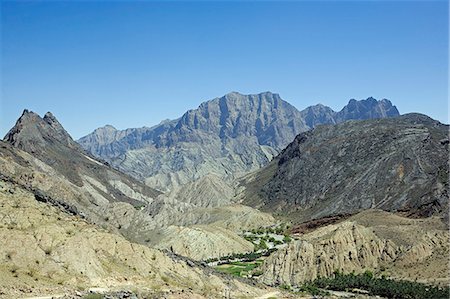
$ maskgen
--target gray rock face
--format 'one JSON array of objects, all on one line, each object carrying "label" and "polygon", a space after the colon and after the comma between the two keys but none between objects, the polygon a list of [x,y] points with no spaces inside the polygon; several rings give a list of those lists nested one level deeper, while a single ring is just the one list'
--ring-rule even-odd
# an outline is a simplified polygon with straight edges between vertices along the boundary
[{"label": "gray rock face", "polygon": [[418,114],[409,114],[396,118],[348,122],[332,126],[320,126],[313,130],[298,135],[292,143],[275,159],[265,168],[259,171],[247,185],[247,204],[254,206],[259,204],[263,210],[277,211],[288,214],[297,221],[305,221],[338,214],[355,213],[362,210],[373,208],[389,211],[403,211],[418,216],[447,213],[448,207],[448,127],[426,116]]},{"label": "gray rock face", "polygon": [[50,142],[55,143],[55,141],[71,149],[82,150],[80,146],[75,142],[51,113],[47,112],[43,118],[31,111],[25,110],[21,116],[17,121],[14,127],[8,132],[4,138],[5,141],[16,147],[29,152],[36,152],[43,146]]},{"label": "gray rock face", "polygon": [[393,117],[400,115],[396,107],[392,105],[390,101],[385,99],[378,101],[371,97],[370,96],[367,100],[357,101],[353,99],[340,111],[335,114],[336,123],[342,122],[348,120],[359,120],[380,118]]},{"label": "gray rock face", "polygon": [[104,159],[120,170],[146,182],[150,186],[166,191],[193,181],[212,173],[223,179],[231,180],[265,165],[299,133],[310,129],[319,124],[341,122],[345,120],[397,116],[399,111],[387,100],[377,101],[371,98],[363,101],[352,101],[341,112],[334,112],[331,108],[320,105],[308,108],[301,112],[291,105],[281,99],[279,95],[268,92],[255,95],[244,95],[233,92],[221,97],[202,103],[197,109],[188,111],[180,119],[164,122],[151,128],[141,128],[119,131],[110,126],[100,128],[78,141],[82,147],[96,156]]},{"label": "gray rock face", "polygon": [[313,128],[318,125],[325,124],[334,124],[337,122],[336,117],[337,113],[330,108],[321,104],[316,104],[318,105],[308,107],[301,111],[301,115],[305,122],[309,128]]},{"label": "gray rock face", "polygon": [[313,128],[318,125],[325,124],[335,124],[349,120],[360,120],[381,118],[394,117],[399,116],[399,113],[397,109],[389,100],[385,99],[378,101],[370,96],[368,99],[359,101],[352,99],[349,102],[341,111],[337,112],[334,111],[330,108],[321,104],[309,107],[300,112],[308,128]]},{"label": "gray rock face", "polygon": [[[28,153],[53,169],[71,184],[88,191],[92,196],[91,202],[113,202],[127,202],[137,206],[147,203],[158,196],[160,192],[156,191],[136,180],[115,170],[101,162],[96,160],[83,150],[71,137],[49,111],[43,118],[31,111],[25,110],[14,126],[4,138],[4,142],[12,146]],[[82,211],[85,207],[80,207]]]}]

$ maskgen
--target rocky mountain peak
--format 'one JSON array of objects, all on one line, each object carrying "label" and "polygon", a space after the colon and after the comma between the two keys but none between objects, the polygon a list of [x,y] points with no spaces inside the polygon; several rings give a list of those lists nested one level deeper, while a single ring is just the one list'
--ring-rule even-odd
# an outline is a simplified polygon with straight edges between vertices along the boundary
[{"label": "rocky mountain peak", "polygon": [[396,107],[392,105],[390,101],[386,99],[379,101],[372,97],[370,97],[364,100],[356,101],[355,99],[351,99],[349,102],[340,112],[336,113],[336,118],[337,122],[348,120],[358,120],[367,119],[382,118],[400,116],[399,112]]},{"label": "rocky mountain peak", "polygon": [[335,124],[349,120],[357,120],[381,118],[395,117],[400,115],[397,109],[389,100],[385,99],[379,101],[372,97],[368,97],[367,99],[360,100],[350,99],[348,103],[341,111],[337,112],[334,111],[329,107],[320,104],[308,107],[300,112],[307,126],[311,128],[321,124]]},{"label": "rocky mountain peak", "polygon": [[95,129],[93,133],[96,135],[100,136],[104,136],[113,135],[118,131],[114,126],[108,124],[104,126],[99,128]]},{"label": "rocky mountain peak", "polygon": [[320,104],[316,104],[318,105],[311,106],[301,111],[302,118],[304,119],[306,124],[309,128],[313,128],[317,125],[322,124],[335,124],[336,122],[335,117],[336,113],[330,107]]},{"label": "rocky mountain peak", "polygon": [[[80,139],[79,143],[90,153],[107,161],[112,165],[161,190],[170,190],[174,187],[197,179],[211,172],[223,179],[230,179],[256,169],[267,163],[301,132],[307,131],[321,124],[334,124],[352,119],[382,118],[399,115],[396,109],[389,101],[378,101],[374,99],[359,101],[353,100],[340,112],[335,112],[330,108],[320,104],[301,111],[282,99],[279,94],[268,91],[255,94],[244,94],[234,91],[201,103],[198,108],[187,111],[180,118],[162,123],[150,128],[135,128],[118,131],[108,127],[103,127]],[[162,168],[162,161],[167,161]]]},{"label": "rocky mountain peak", "polygon": [[16,122],[16,123],[13,128],[11,128],[9,132],[5,135],[4,140],[14,145],[18,143],[19,141],[19,134],[26,128],[33,124],[35,124],[39,123],[40,119],[39,115],[33,112],[26,109],[25,109],[22,114]]},{"label": "rocky mountain peak", "polygon": [[44,116],[42,120],[46,123],[53,129],[54,133],[56,133],[52,136],[59,141],[71,147],[78,147],[78,146],[73,140],[66,130],[65,130],[61,124],[51,112],[47,112]]},{"label": "rocky mountain peak", "polygon": [[117,129],[113,126],[108,124],[104,126],[97,129],[95,130],[98,131],[117,131]]},{"label": "rocky mountain peak", "polygon": [[13,128],[8,132],[4,138],[5,141],[23,150],[30,152],[34,152],[39,147],[48,143],[61,143],[69,147],[74,148],[81,149],[79,145],[74,141],[51,112],[47,112],[43,119],[37,114],[32,111],[25,109]]},{"label": "rocky mountain peak", "polygon": [[278,94],[267,92],[251,95],[244,95],[237,92],[231,92],[221,97],[202,103],[197,109],[188,111],[182,116],[169,136],[168,140],[170,145],[180,141],[186,142],[205,142],[205,133],[213,134],[223,141],[248,136],[256,137],[260,144],[267,145],[280,149],[295,137],[296,133],[301,131],[307,129],[301,118],[298,110],[288,103],[282,100]]}]

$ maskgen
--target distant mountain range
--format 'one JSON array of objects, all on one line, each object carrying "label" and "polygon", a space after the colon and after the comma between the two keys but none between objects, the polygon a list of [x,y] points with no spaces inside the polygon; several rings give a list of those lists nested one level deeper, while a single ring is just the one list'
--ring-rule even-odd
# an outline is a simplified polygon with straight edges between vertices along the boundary
[{"label": "distant mountain range", "polygon": [[202,103],[197,109],[187,111],[180,119],[165,121],[157,126],[119,130],[109,125],[98,129],[77,141],[81,146],[95,156],[109,162],[114,167],[143,181],[148,185],[160,190],[165,191],[198,179],[211,172],[224,180],[231,180],[264,166],[300,133],[311,129],[320,124],[334,124],[349,120],[394,117],[399,115],[397,108],[389,101],[384,99],[380,101],[370,98],[360,101],[352,100],[338,113],[328,107],[321,105],[312,106],[300,111],[285,101],[277,94],[266,92],[254,95],[243,95],[236,92]]}]

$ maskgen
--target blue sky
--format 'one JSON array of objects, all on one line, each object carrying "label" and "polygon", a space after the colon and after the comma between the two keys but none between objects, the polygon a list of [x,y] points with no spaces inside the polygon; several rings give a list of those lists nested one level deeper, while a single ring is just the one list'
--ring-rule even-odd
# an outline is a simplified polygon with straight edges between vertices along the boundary
[{"label": "blue sky", "polygon": [[299,109],[320,102],[339,111],[351,98],[362,99],[370,96],[390,99],[402,113],[421,112],[448,123],[448,1],[366,1],[216,2],[89,1],[71,2],[45,1],[1,1],[2,70],[0,134],[4,135],[26,107],[42,115],[51,110],[73,137],[78,138],[105,124],[111,124],[120,129],[154,125],[164,119],[180,117],[187,109],[196,108],[201,102],[234,91],[244,93],[275,92]]}]

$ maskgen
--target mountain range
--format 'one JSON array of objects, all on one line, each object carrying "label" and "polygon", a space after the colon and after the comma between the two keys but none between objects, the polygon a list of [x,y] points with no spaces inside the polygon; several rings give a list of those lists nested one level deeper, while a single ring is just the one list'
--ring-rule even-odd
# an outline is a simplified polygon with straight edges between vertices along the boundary
[{"label": "mountain range", "polygon": [[378,101],[372,98],[360,101],[352,100],[339,112],[335,112],[331,108],[321,105],[312,106],[300,111],[285,101],[277,94],[268,92],[252,95],[245,95],[233,92],[203,103],[197,109],[188,111],[178,119],[164,122],[156,126],[122,130],[117,130],[109,125],[97,129],[92,133],[78,140],[79,144],[93,155],[108,162],[114,167],[142,181],[155,189],[166,191],[195,180],[209,173],[213,173],[223,179],[230,181],[265,165],[301,132],[306,131],[320,124],[333,124],[352,119],[366,119],[399,116],[398,109],[385,99]]},{"label": "mountain range", "polygon": [[[403,115],[387,100],[351,100],[339,113],[321,104],[299,111],[275,94],[267,92],[256,95],[229,94],[204,103],[175,120],[166,121],[154,127],[119,131],[108,125],[75,142],[50,111],[42,117],[26,109],[0,144],[0,236],[5,243],[0,248],[0,298],[22,297],[26,294],[42,295],[47,291],[68,293],[94,287],[117,291],[132,287],[151,298],[295,298],[302,295],[291,291],[319,277],[333,277],[335,271],[359,273],[370,271],[375,275],[436,285],[448,285],[447,261],[449,256],[448,231],[449,126],[417,113]],[[256,268],[248,272],[233,269],[242,266]],[[233,272],[236,277],[217,272],[215,268]],[[350,294],[332,293],[338,297]],[[364,293],[360,298],[371,298]]]},{"label": "mountain range", "polygon": [[[37,199],[60,207],[93,223],[120,234],[130,241],[164,249],[172,248],[175,253],[189,249],[192,253],[191,257],[197,259],[230,253],[241,250],[247,251],[252,249],[251,244],[236,235],[243,228],[251,229],[274,221],[271,216],[248,207],[233,204],[231,199],[234,195],[232,188],[213,175],[208,175],[197,181],[164,195],[129,176],[92,157],[75,142],[52,114],[48,113],[42,118],[34,112],[25,110],[15,125],[0,143],[0,170],[4,178],[34,193]],[[212,227],[205,229],[197,225],[214,224],[215,229],[220,230],[221,242],[211,242],[210,250],[195,251],[191,240],[187,239],[176,244],[168,244],[173,240],[167,236],[177,234],[178,226],[183,226],[185,232],[191,234],[200,233],[202,242],[217,238]],[[229,225],[230,219],[234,219],[234,226]],[[196,230],[189,227],[195,226]]]}]

